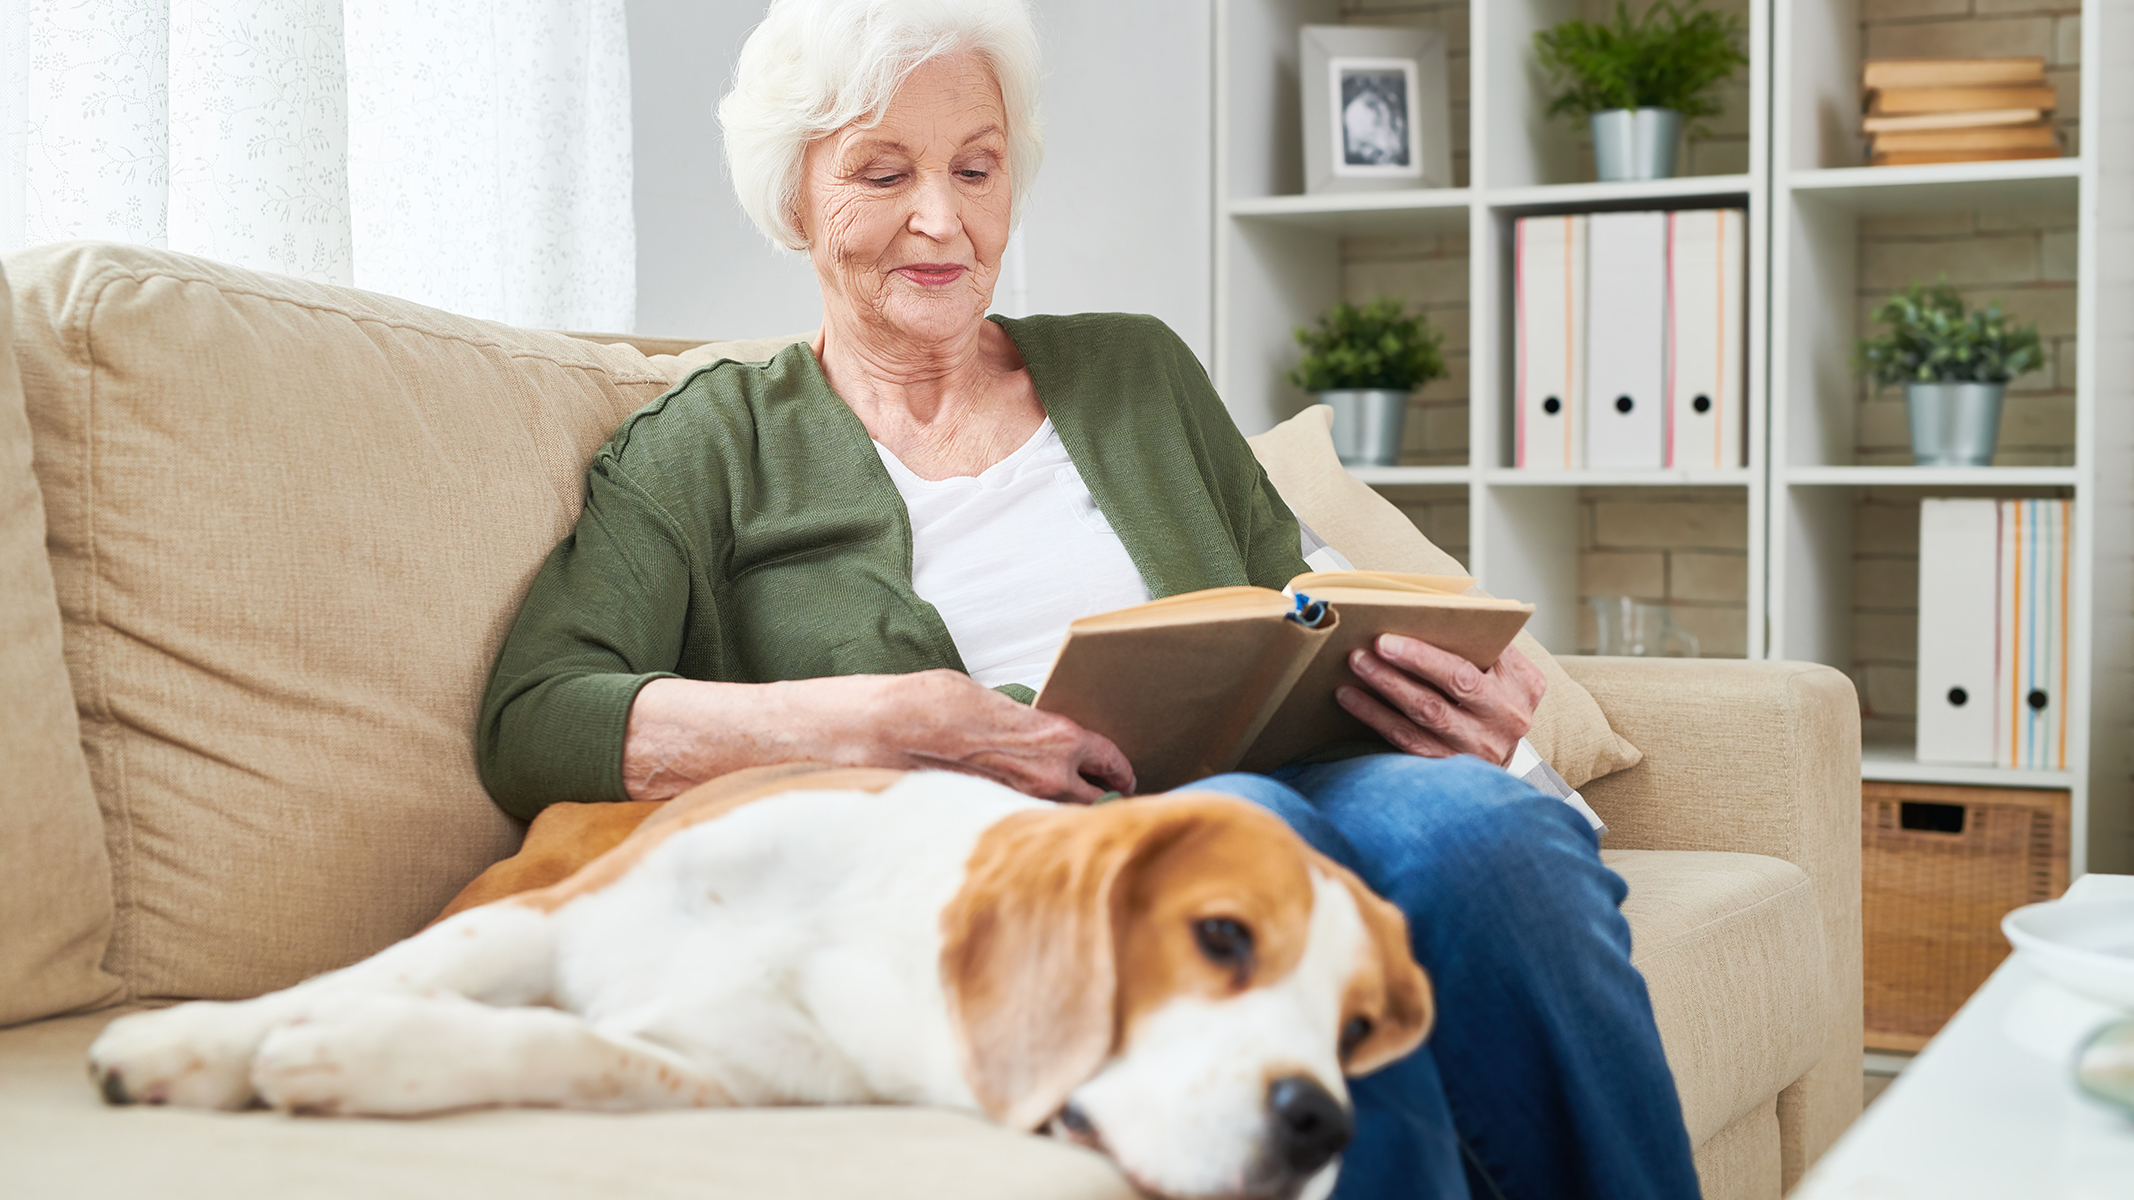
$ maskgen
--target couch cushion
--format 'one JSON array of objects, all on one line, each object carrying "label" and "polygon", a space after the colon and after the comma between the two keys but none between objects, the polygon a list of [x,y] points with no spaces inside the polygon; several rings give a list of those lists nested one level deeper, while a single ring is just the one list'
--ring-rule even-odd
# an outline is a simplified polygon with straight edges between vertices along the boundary
[{"label": "couch cushion", "polygon": [[18,295],[15,328],[82,740],[108,832],[117,916],[108,963],[135,997],[249,996],[355,960],[415,931],[473,876],[514,849],[520,833],[478,784],[470,746],[478,702],[500,641],[535,569],[576,520],[587,459],[627,414],[663,393],[669,381],[636,351],[466,319],[391,298],[240,270],[147,248],[77,243],[18,252],[6,261]]},{"label": "couch cushion", "polygon": [[154,1196],[162,1200],[228,1200],[232,1197],[385,1198],[408,1200],[640,1198],[778,1200],[782,1197],[867,1197],[871,1200],[1133,1200],[1136,1195],[1109,1164],[1088,1150],[1000,1129],[972,1115],[922,1108],[768,1109],[610,1115],[533,1111],[483,1112],[420,1120],[345,1120],[160,1108],[107,1108],[84,1076],[85,1049],[110,1014],[40,1023],[0,1033],[0,1173],[8,1200],[67,1200],[83,1196]]},{"label": "couch cushion", "polygon": [[1809,877],[1797,867],[1776,857],[1728,852],[1612,850],[1601,856],[1630,885],[1623,911],[1633,930],[1633,960],[1645,977],[1692,1143],[1699,1146],[1773,1098],[1817,1063],[1824,1047],[1826,964],[1820,912]]},{"label": "couch cushion", "polygon": [[61,624],[45,545],[46,519],[32,465],[32,441],[12,350],[10,294],[5,273],[0,271],[0,771],[6,778],[0,801],[0,923],[0,1026],[104,1002],[117,996],[120,983],[101,968],[113,920],[110,870],[98,808],[80,746],[78,725],[62,652]]},{"label": "couch cushion", "polygon": [[[1249,441],[1283,500],[1312,530],[1360,569],[1455,575],[1467,575],[1467,569],[1423,535],[1397,508],[1343,468],[1331,440],[1332,407],[1319,404]],[[1513,643],[1544,672],[1548,687],[1527,737],[1536,750],[1573,788],[1636,764],[1641,759],[1637,748],[1614,732],[1591,695],[1568,676],[1554,658],[1530,633],[1522,631]]]}]

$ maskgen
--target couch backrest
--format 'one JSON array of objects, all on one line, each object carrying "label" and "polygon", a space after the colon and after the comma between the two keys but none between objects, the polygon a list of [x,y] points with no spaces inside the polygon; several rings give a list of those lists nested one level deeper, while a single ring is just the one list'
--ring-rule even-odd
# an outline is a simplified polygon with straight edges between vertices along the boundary
[{"label": "couch backrest", "polygon": [[71,243],[7,257],[16,297],[14,329],[82,747],[104,819],[115,918],[106,964],[133,998],[246,996],[352,961],[416,930],[477,872],[514,849],[520,830],[490,802],[475,776],[470,731],[495,653],[535,568],[576,520],[587,459],[624,417],[668,388],[670,373],[635,350],[471,320],[386,297],[241,270],[138,247]]}]

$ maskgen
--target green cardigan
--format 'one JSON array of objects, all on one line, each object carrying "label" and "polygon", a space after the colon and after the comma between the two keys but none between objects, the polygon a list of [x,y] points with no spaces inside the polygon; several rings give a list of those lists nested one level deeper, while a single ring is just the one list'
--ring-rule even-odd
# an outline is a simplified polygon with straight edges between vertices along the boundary
[{"label": "green cardigan", "polygon": [[[629,708],[639,688],[657,677],[753,682],[964,667],[939,614],[912,590],[912,536],[907,510],[855,413],[833,392],[808,346],[794,344],[766,363],[713,362],[628,419],[591,461],[582,516],[541,567],[496,663],[480,712],[476,750],[482,781],[502,808],[528,818],[553,801],[623,800],[622,753]],[[998,321],[1015,342],[1063,445],[1154,596],[1246,583],[1278,587],[1303,570],[1298,530],[1189,349],[1156,318],[1105,314]]]}]

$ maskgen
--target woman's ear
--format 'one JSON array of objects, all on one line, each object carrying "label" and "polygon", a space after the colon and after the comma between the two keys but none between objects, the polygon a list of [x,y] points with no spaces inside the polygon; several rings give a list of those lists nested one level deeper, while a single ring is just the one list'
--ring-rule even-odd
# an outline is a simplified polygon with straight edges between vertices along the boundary
[{"label": "woman's ear", "polygon": [[1347,869],[1313,850],[1319,868],[1339,878],[1350,891],[1369,936],[1367,955],[1351,985],[1352,994],[1378,992],[1380,1012],[1373,1020],[1372,1032],[1349,1053],[1343,1070],[1349,1076],[1363,1076],[1407,1055],[1420,1045],[1434,1024],[1434,998],[1428,978],[1413,956],[1406,921],[1399,909],[1373,892]]},{"label": "woman's ear", "polygon": [[984,1110],[995,1120],[1015,1130],[1036,1130],[1057,1113],[1075,1089],[1098,1073],[1113,1052],[1116,1034],[1117,954],[1115,936],[1126,876],[1178,818],[1153,806],[1119,804],[1102,810],[1065,806],[1014,813],[985,831],[973,851],[963,888],[943,911],[943,978],[953,1024],[958,1031],[965,1075]]}]

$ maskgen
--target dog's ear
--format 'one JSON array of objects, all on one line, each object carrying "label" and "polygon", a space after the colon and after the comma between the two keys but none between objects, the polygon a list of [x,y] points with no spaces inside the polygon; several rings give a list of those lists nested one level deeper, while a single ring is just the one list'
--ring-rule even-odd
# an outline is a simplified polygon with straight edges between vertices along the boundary
[{"label": "dog's ear", "polygon": [[963,888],[943,911],[943,979],[967,1078],[987,1114],[1010,1129],[1036,1130],[1057,1113],[1074,1089],[1095,1075],[1113,1052],[1117,1031],[1117,940],[1126,881],[1133,870],[1196,818],[1159,805],[1121,803],[1100,811],[1067,806],[1015,813],[986,830],[973,850]]},{"label": "dog's ear", "polygon": [[1347,869],[1313,850],[1319,868],[1341,880],[1348,888],[1369,936],[1365,958],[1350,981],[1349,994],[1353,1007],[1373,1011],[1371,1032],[1345,1057],[1344,1072],[1351,1076],[1362,1076],[1407,1055],[1420,1045],[1434,1024],[1434,999],[1429,980],[1413,956],[1406,921],[1399,909],[1372,891]]}]

